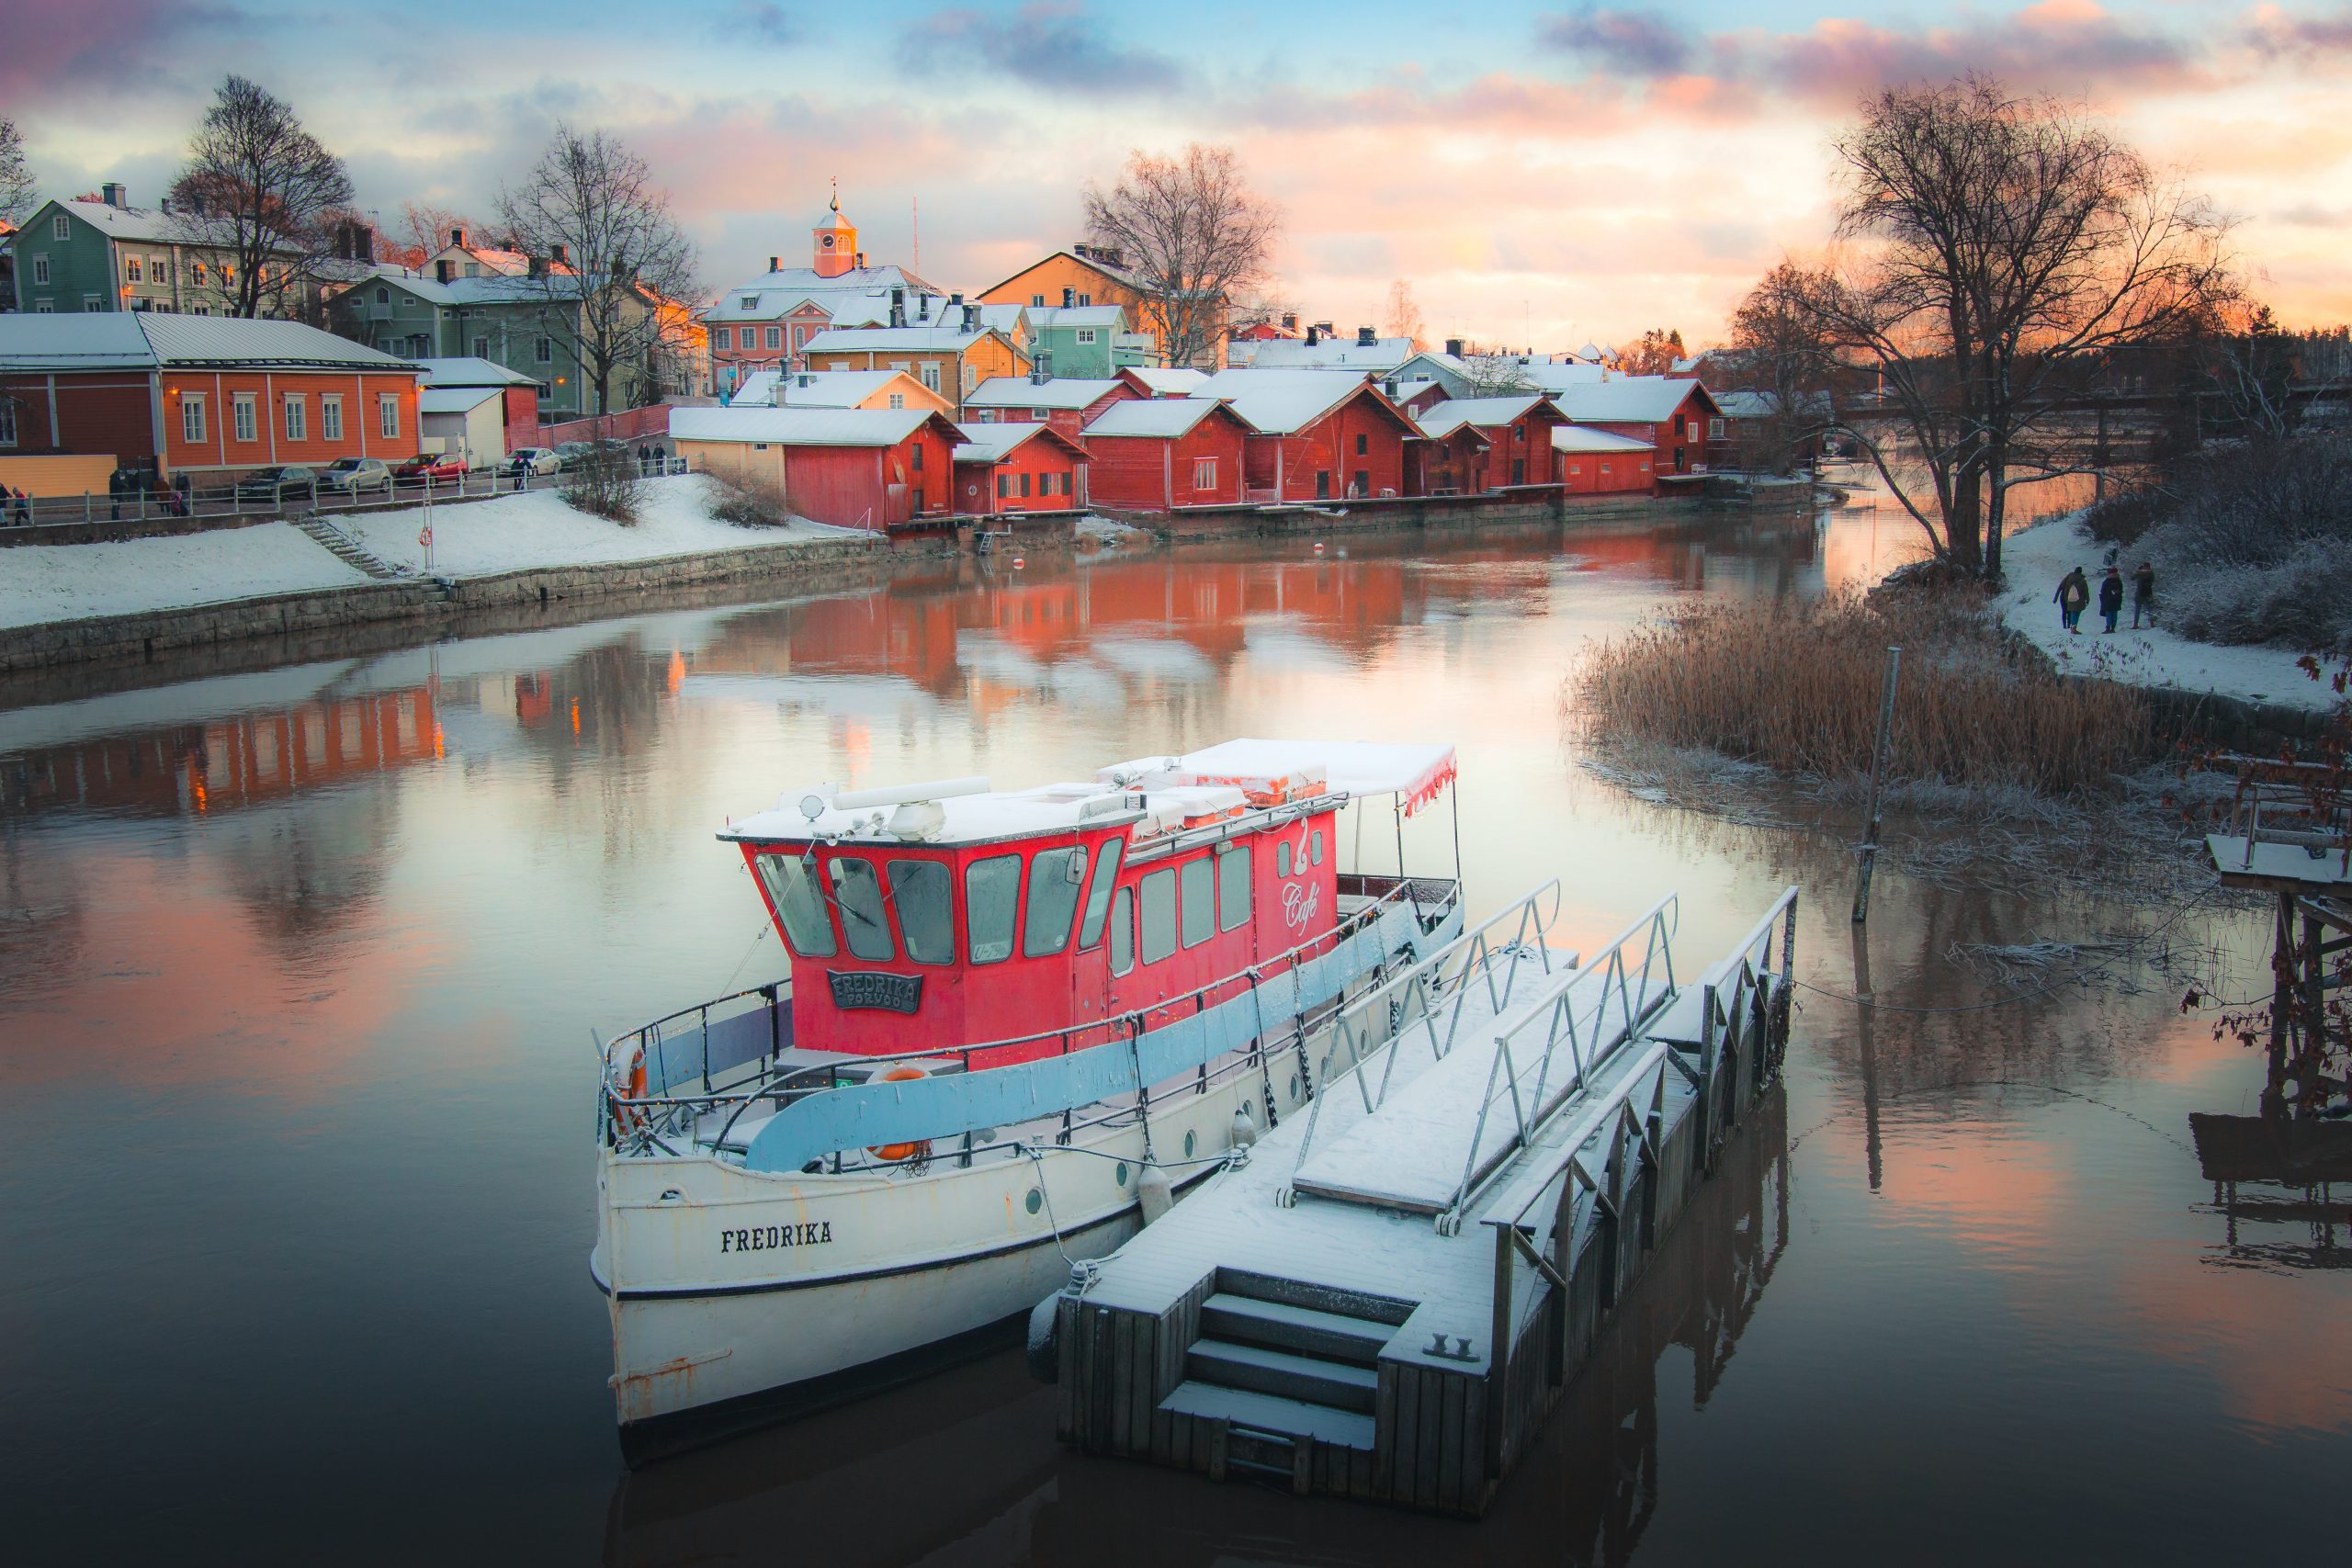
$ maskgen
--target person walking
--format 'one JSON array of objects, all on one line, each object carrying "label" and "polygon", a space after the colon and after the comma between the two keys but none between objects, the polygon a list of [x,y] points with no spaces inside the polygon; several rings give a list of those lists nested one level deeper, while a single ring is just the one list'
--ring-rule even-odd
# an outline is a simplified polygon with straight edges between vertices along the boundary
[{"label": "person walking", "polygon": [[119,521],[121,516],[121,504],[126,487],[126,476],[121,468],[119,467],[109,474],[108,485],[110,502],[110,521]]},{"label": "person walking", "polygon": [[2143,559],[2133,574],[2133,629],[2140,629],[2143,613],[2150,626],[2154,626],[2154,575],[2151,560]]},{"label": "person walking", "polygon": [[2109,564],[2101,581],[2098,598],[2099,611],[2105,622],[2104,633],[2112,634],[2116,629],[2124,597],[2124,584],[2118,567]]},{"label": "person walking", "polygon": [[17,490],[14,494],[13,503],[15,522],[19,526],[31,526],[34,521],[29,492],[23,490]]},{"label": "person walking", "polygon": [[2086,578],[2081,567],[2076,565],[2061,581],[2053,596],[2061,610],[2063,627],[2069,632],[2079,634],[2079,618],[2089,599],[2089,589]]}]

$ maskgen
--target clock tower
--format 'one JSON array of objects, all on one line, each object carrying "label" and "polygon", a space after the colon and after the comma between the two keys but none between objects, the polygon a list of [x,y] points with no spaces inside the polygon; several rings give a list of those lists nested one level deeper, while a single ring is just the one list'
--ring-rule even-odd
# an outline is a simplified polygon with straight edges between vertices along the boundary
[{"label": "clock tower", "polygon": [[819,276],[829,278],[840,276],[854,268],[858,231],[841,213],[836,186],[829,205],[828,215],[812,230],[813,250],[813,268]]}]

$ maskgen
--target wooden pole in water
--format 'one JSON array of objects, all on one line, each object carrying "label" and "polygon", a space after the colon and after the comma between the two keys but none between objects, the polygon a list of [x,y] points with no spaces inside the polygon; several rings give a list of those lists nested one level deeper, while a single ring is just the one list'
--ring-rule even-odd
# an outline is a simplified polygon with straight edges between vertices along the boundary
[{"label": "wooden pole in water", "polygon": [[1898,647],[1889,647],[1881,708],[1871,762],[1868,812],[1863,840],[1860,850],[1859,876],[1852,914],[1854,923],[1867,920],[1868,904],[1882,820],[1883,778],[1886,764],[1902,649]]}]

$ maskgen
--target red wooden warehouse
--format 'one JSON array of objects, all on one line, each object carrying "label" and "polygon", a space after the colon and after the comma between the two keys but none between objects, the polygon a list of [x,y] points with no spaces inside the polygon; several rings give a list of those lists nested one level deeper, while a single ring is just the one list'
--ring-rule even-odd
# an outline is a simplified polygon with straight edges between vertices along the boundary
[{"label": "red wooden warehouse", "polygon": [[1244,500],[1294,502],[1392,497],[1405,493],[1405,445],[1422,436],[1420,429],[1364,377],[1349,371],[1240,369],[1219,372],[1204,386],[1204,395],[1225,398],[1253,431],[1244,446]]},{"label": "red wooden warehouse", "polygon": [[1205,398],[1167,398],[1125,401],[1109,407],[1086,428],[1086,442],[1094,460],[1088,479],[1095,504],[1147,511],[1170,511],[1188,506],[1239,504],[1241,498],[1245,445],[1251,428],[1222,400]]},{"label": "red wooden warehouse", "polygon": [[955,505],[953,451],[964,436],[944,416],[933,411],[738,406],[673,408],[669,429],[678,455],[691,468],[774,492],[797,516],[842,526],[879,529],[951,514]]},{"label": "red wooden warehouse", "polygon": [[1066,435],[1076,438],[1093,416],[1114,403],[1141,396],[1129,382],[1116,378],[1039,378],[1035,377],[995,377],[984,381],[965,398],[966,419],[981,423],[1035,422],[1050,423]]},{"label": "red wooden warehouse", "polygon": [[1555,467],[1562,484],[1569,494],[1621,493],[1647,495],[1656,490],[1656,447],[1647,440],[1593,427],[1563,425],[1552,431]]},{"label": "red wooden warehouse", "polygon": [[1706,471],[1709,421],[1721,418],[1721,410],[1701,382],[1690,378],[1639,375],[1567,388],[1553,395],[1554,405],[1573,423],[1596,427],[1651,443],[1656,449],[1655,470],[1659,477]]},{"label": "red wooden warehouse", "polygon": [[1087,502],[1088,449],[1048,423],[966,424],[953,456],[956,482],[953,503],[959,513],[977,515],[1074,510]]},{"label": "red wooden warehouse", "polygon": [[1486,491],[1555,482],[1551,432],[1568,421],[1542,393],[1532,393],[1440,401],[1430,406],[1417,417],[1421,433],[1442,439],[1465,427],[1476,428],[1487,439],[1483,487]]}]

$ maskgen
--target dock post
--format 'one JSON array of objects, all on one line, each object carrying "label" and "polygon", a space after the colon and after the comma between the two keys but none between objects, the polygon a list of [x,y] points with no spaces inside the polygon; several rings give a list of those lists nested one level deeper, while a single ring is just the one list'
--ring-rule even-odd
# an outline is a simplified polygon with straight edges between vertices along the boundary
[{"label": "dock post", "polygon": [[1860,852],[1860,871],[1851,919],[1858,923],[1867,920],[1869,896],[1881,828],[1883,786],[1902,650],[1900,647],[1890,647],[1884,678],[1881,710],[1871,760],[1869,804],[1864,837]]},{"label": "dock post", "polygon": [[1485,1412],[1484,1455],[1486,1478],[1492,1483],[1503,1475],[1509,1375],[1514,1224],[1492,1225],[1495,1244],[1487,1398]]}]

